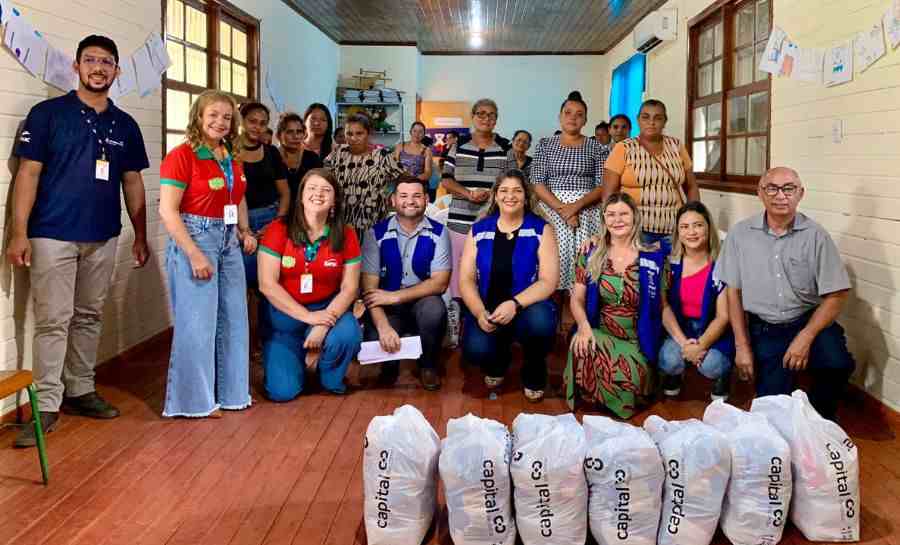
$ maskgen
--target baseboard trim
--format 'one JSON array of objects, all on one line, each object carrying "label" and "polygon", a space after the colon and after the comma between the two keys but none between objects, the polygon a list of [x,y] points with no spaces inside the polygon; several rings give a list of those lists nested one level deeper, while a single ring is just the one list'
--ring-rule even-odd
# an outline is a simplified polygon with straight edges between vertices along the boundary
[{"label": "baseboard trim", "polygon": [[[153,336],[98,364],[98,368],[118,362],[123,362],[135,357],[149,350],[154,346],[160,343],[170,343],[172,338],[173,331],[172,327],[169,327]],[[30,409],[28,409],[27,396],[23,391],[22,396],[23,402],[17,406],[0,415],[0,424],[11,424],[23,421],[26,411],[30,419]]]}]

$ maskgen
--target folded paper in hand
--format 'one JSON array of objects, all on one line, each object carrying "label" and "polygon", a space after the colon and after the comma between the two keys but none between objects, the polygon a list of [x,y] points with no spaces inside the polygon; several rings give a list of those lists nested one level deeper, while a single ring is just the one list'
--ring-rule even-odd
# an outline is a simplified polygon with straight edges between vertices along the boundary
[{"label": "folded paper in hand", "polygon": [[383,350],[378,340],[361,343],[361,348],[358,357],[360,364],[365,365],[397,360],[410,359],[418,359],[422,354],[421,338],[417,336],[411,337],[404,337],[400,339],[401,343],[400,350],[394,353],[390,353]]}]

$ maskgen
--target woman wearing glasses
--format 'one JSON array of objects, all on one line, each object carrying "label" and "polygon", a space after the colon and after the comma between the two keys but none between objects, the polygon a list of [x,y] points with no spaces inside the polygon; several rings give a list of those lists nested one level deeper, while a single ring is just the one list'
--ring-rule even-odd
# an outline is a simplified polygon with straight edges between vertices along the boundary
[{"label": "woman wearing glasses", "polygon": [[699,188],[693,174],[692,163],[687,151],[677,138],[663,135],[667,120],[666,106],[660,100],[650,99],[642,104],[638,117],[640,134],[634,138],[629,138],[615,145],[606,163],[603,179],[603,200],[620,191],[628,193],[639,205],[643,230],[641,234],[642,240],[647,243],[661,241],[666,248],[671,247],[671,239],[675,226],[675,215],[684,202],[700,200]]},{"label": "woman wearing glasses", "polygon": [[498,116],[498,107],[492,99],[482,98],[474,103],[472,107],[473,132],[470,140],[460,139],[459,144],[446,156],[441,185],[453,196],[447,225],[451,240],[453,264],[453,272],[450,285],[451,294],[455,297],[459,297],[458,282],[458,266],[468,232],[482,209],[486,206],[490,197],[490,191],[497,176],[503,173],[507,166],[507,152],[510,147],[509,142],[494,132]]}]

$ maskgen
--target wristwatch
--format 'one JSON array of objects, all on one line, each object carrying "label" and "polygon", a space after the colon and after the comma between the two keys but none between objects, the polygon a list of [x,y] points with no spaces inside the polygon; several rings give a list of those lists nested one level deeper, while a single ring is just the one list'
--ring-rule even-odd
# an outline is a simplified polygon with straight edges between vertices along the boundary
[{"label": "wristwatch", "polygon": [[516,297],[512,297],[511,299],[514,303],[516,310],[517,315],[520,312],[524,309],[523,305],[520,303]]}]

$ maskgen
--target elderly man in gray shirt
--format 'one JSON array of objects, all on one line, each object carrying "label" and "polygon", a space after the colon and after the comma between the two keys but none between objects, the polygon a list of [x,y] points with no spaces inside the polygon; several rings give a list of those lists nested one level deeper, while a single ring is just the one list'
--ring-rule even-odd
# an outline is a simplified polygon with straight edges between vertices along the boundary
[{"label": "elderly man in gray shirt", "polygon": [[795,170],[776,166],[760,179],[757,193],[766,210],[735,225],[729,232],[716,269],[727,288],[729,313],[737,348],[735,363],[740,377],[745,380],[755,378],[757,396],[789,393],[794,387],[795,373],[808,368],[813,378],[809,399],[823,417],[834,419],[837,405],[855,365],[853,358],[847,349],[844,331],[836,320],[848,296],[850,285],[849,278],[833,240],[821,226],[796,209],[804,194],[803,184]]},{"label": "elderly man in gray shirt", "polygon": [[[366,341],[378,340],[383,350],[391,354],[400,350],[400,335],[420,335],[423,353],[418,361],[421,382],[426,390],[435,390],[441,387],[436,365],[447,323],[447,311],[441,296],[448,286],[451,273],[451,249],[448,231],[443,225],[424,216],[427,203],[427,182],[403,173],[397,180],[390,200],[397,214],[380,222],[366,232],[363,245],[362,287],[368,312],[364,334]],[[387,383],[395,383],[399,371],[397,362],[382,363],[381,380]]]}]

